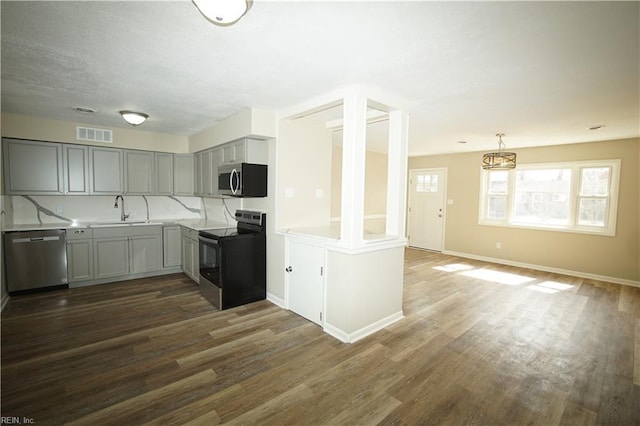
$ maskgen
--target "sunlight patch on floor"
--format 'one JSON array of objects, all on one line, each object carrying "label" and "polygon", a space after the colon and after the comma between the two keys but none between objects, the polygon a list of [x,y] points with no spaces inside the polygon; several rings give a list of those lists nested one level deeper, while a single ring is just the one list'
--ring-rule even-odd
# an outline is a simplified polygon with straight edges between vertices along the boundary
[{"label": "sunlight patch on floor", "polygon": [[447,272],[457,272],[472,269],[475,267],[468,265],[459,263],[457,264],[452,264],[440,266],[433,267],[433,269],[442,271]]},{"label": "sunlight patch on floor", "polygon": [[534,284],[526,287],[533,290],[542,292],[550,294],[556,293],[560,291],[564,291],[574,287],[575,286],[567,284],[551,281],[546,281]]},{"label": "sunlight patch on floor", "polygon": [[534,278],[515,274],[496,271],[485,269],[476,269],[468,271],[461,272],[458,274],[466,276],[496,283],[515,286],[531,282],[537,280]]}]

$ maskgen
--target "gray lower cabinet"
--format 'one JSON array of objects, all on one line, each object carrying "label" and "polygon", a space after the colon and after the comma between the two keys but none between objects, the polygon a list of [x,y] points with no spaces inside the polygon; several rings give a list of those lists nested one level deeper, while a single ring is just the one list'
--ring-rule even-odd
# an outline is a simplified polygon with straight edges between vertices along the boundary
[{"label": "gray lower cabinet", "polygon": [[108,278],[161,270],[162,266],[162,254],[161,250],[162,226],[124,226],[123,227],[103,228],[93,229],[94,266],[96,279]]},{"label": "gray lower cabinet", "polygon": [[165,226],[163,229],[163,267],[166,268],[177,267],[181,266],[181,233],[180,226]]},{"label": "gray lower cabinet", "polygon": [[181,265],[184,273],[197,283],[199,283],[199,250],[198,231],[186,227],[182,227],[182,260]]},{"label": "gray lower cabinet", "polygon": [[115,195],[124,193],[124,169],[123,150],[120,149],[106,148],[92,146],[89,148],[90,172],[90,193],[97,195]]},{"label": "gray lower cabinet", "polygon": [[126,237],[117,237],[113,238],[97,238],[93,240],[94,250],[94,262],[96,271],[95,278],[107,278],[121,276],[129,274],[129,239]]},{"label": "gray lower cabinet", "polygon": [[161,246],[162,248],[161,236],[158,232],[152,235],[136,236],[129,237],[130,268],[129,272],[133,274],[154,271],[162,269],[162,259]]},{"label": "gray lower cabinet", "polygon": [[55,143],[2,138],[5,193],[9,195],[19,194],[46,195],[62,195],[64,190],[63,185],[63,152],[61,144]]},{"label": "gray lower cabinet", "polygon": [[71,283],[90,280],[94,278],[93,267],[93,242],[91,229],[85,228],[67,229],[67,265],[69,282]]}]

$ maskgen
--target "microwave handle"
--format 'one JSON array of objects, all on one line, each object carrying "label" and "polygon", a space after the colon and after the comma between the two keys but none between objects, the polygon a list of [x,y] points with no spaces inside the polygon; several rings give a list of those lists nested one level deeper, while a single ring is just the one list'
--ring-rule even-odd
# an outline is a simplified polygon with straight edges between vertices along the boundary
[{"label": "microwave handle", "polygon": [[[233,169],[230,175],[230,188],[233,194],[237,194],[238,190],[240,189],[240,183],[239,174],[236,169]],[[233,176],[236,175],[236,181],[237,183],[234,187],[233,180]]]}]

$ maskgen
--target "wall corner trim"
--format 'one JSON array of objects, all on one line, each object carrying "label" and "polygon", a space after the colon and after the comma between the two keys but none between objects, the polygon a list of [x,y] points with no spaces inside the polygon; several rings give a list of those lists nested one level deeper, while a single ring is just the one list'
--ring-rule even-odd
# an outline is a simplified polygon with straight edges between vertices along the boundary
[{"label": "wall corner trim", "polygon": [[267,296],[266,299],[270,302],[276,305],[281,308],[286,309],[285,300],[279,297],[278,297],[271,293],[267,292]]},{"label": "wall corner trim", "polygon": [[326,333],[334,337],[344,343],[353,343],[374,333],[404,318],[403,311],[399,311],[371,324],[368,325],[352,333],[348,333],[330,324],[325,321],[323,329]]}]

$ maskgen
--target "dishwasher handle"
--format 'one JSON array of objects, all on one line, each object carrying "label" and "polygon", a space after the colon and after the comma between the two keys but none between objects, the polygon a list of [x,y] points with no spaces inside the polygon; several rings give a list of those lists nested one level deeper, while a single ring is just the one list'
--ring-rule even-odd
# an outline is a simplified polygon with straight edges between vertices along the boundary
[{"label": "dishwasher handle", "polygon": [[49,236],[47,237],[37,237],[21,238],[11,239],[12,243],[27,243],[33,242],[54,241],[59,241],[61,237],[57,236]]}]

